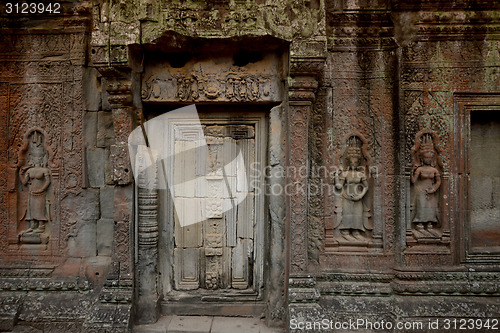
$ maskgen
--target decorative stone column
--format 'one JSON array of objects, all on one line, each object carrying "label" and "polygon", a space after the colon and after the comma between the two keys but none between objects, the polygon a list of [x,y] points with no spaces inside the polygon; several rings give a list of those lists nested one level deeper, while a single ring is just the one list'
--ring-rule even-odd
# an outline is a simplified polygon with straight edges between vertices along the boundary
[{"label": "decorative stone column", "polygon": [[288,310],[289,320],[295,319],[299,321],[312,318],[318,317],[320,312],[317,302],[320,296],[315,286],[315,278],[308,274],[307,239],[308,175],[308,139],[309,117],[311,113],[318,83],[317,78],[324,65],[324,58],[292,58],[290,66],[290,77],[288,81],[288,127],[286,187],[287,213],[289,225],[289,259],[290,264],[288,292],[288,299],[289,305]]},{"label": "decorative stone column", "polygon": [[292,58],[290,66],[290,77],[288,81],[288,131],[287,154],[287,196],[289,228],[290,276],[302,275],[307,272],[307,204],[308,190],[307,186],[308,172],[308,124],[318,83],[316,79],[324,64],[324,58]]},{"label": "decorative stone column", "polygon": [[159,313],[158,298],[158,272],[157,268],[158,264],[158,238],[159,234],[158,219],[158,210],[157,167],[143,168],[144,162],[148,157],[147,152],[143,151],[136,156],[136,164],[139,170],[145,170],[138,174],[137,187],[137,208],[138,226],[137,263],[135,269],[137,289],[137,301],[135,314],[137,323],[143,324],[154,323],[158,320]]}]

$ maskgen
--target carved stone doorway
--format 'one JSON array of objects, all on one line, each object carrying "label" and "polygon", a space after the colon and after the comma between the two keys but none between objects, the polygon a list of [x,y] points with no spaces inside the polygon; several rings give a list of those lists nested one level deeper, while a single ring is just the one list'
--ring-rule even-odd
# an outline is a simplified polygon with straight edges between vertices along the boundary
[{"label": "carved stone doorway", "polygon": [[[265,249],[265,231],[264,168],[266,164],[267,142],[267,123],[265,111],[272,107],[217,106],[197,106],[201,125],[181,119],[171,121],[164,135],[168,142],[165,146],[164,156],[173,156],[166,161],[167,181],[175,185],[173,196],[169,191],[160,191],[159,202],[159,276],[162,293],[162,312],[166,314],[225,314],[260,315],[265,309],[263,301],[263,272]],[[196,148],[201,136],[205,139],[208,148],[205,152]]]},{"label": "carved stone doorway", "polygon": [[[156,321],[158,313],[186,315],[221,315],[266,316],[271,321],[280,320],[286,301],[286,257],[284,176],[280,173],[286,162],[284,139],[286,128],[285,108],[281,105],[285,99],[286,45],[276,39],[259,38],[242,41],[211,41],[183,38],[181,45],[174,41],[177,37],[167,35],[145,48],[146,52],[135,60],[140,72],[136,77],[141,100],[138,104],[148,122],[155,117],[169,118],[169,125],[156,128],[153,135],[160,133],[165,144],[158,156],[172,156],[158,167],[158,173],[164,172],[168,184],[174,184],[174,192],[170,188],[154,191],[137,186],[136,215],[136,243],[135,288],[137,297],[136,316],[138,322],[149,323]],[[200,121],[191,123],[185,119],[170,119],[174,109],[195,104]],[[197,141],[201,138],[206,141],[207,152],[198,151]],[[265,189],[273,186],[279,192],[267,195]],[[265,168],[271,176],[265,175]]]}]

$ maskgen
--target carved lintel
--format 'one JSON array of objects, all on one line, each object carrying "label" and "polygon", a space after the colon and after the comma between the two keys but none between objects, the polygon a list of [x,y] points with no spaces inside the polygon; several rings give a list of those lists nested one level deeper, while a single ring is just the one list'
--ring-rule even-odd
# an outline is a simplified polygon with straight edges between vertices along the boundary
[{"label": "carved lintel", "polygon": [[[259,73],[254,70],[228,65],[224,67],[218,64],[199,62],[199,68],[187,73],[183,70],[169,67],[159,71],[153,71],[143,79],[142,100],[149,102],[175,102],[179,101],[190,102],[262,102],[277,101],[281,100],[281,93],[280,82],[272,75]],[[272,62],[269,66],[276,66]]]}]

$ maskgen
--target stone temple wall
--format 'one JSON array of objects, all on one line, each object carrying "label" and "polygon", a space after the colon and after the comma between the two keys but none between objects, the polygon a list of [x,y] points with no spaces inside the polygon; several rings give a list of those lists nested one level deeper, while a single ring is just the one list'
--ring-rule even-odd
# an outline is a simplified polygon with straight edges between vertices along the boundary
[{"label": "stone temple wall", "polygon": [[[236,314],[263,312],[269,325],[293,328],[290,323],[310,323],[325,319],[343,322],[360,319],[375,322],[419,322],[428,326],[429,320],[498,318],[500,289],[500,178],[497,174],[500,100],[500,4],[484,0],[430,1],[426,0],[224,1],[63,1],[59,1],[58,13],[28,13],[2,2],[0,10],[0,331],[10,331],[16,326],[30,326],[42,332],[127,332],[137,323],[154,322],[160,313],[182,312],[187,307],[170,293],[176,277],[166,278],[173,264],[173,230],[168,229],[168,207],[157,193],[142,191],[134,181],[127,145],[129,133],[146,120],[181,105],[198,104],[209,110],[229,110],[233,122],[250,109],[265,115],[260,148],[272,177],[266,177],[267,186],[287,189],[267,194],[258,205],[262,224],[257,260],[251,265],[262,283],[251,302],[243,296],[223,305],[188,307],[197,313],[233,309]],[[281,168],[305,172],[280,172]]]},{"label": "stone temple wall", "polygon": [[[127,327],[130,307],[121,314],[117,309],[117,303],[130,304],[132,296],[131,264],[129,254],[129,222],[132,218],[133,188],[116,180],[117,167],[113,168],[110,156],[117,142],[112,123],[112,115],[107,96],[101,93],[105,81],[97,77],[96,70],[88,66],[88,44],[91,26],[91,6],[87,3],[61,2],[60,14],[6,14],[6,7],[2,3],[1,62],[2,127],[1,192],[1,300],[2,308],[0,330],[9,330],[17,323],[25,323],[43,331],[90,331],[91,321],[108,321],[105,325]],[[123,284],[130,290],[117,297],[106,287],[117,289]],[[106,318],[97,310],[104,303],[107,311]],[[112,287],[108,280],[117,275]],[[117,282],[121,272],[124,278]]]}]

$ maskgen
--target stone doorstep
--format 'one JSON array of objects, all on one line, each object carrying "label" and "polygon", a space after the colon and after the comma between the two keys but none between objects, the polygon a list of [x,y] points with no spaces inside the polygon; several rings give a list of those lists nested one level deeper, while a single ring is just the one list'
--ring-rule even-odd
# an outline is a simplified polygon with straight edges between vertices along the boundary
[{"label": "stone doorstep", "polygon": [[263,321],[257,318],[233,317],[189,316],[162,316],[157,323],[148,325],[139,325],[133,328],[133,333],[280,333],[285,331],[283,329],[275,328],[270,328],[265,325]]}]

